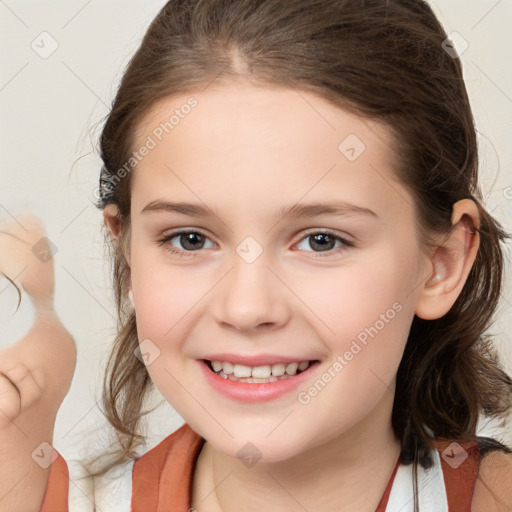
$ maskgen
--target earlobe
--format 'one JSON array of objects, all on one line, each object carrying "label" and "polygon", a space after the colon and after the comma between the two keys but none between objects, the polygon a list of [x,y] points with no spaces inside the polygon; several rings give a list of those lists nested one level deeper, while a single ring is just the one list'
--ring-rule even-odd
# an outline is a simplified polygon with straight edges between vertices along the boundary
[{"label": "earlobe", "polygon": [[454,205],[452,217],[452,228],[446,240],[435,250],[430,262],[433,269],[417,297],[415,312],[418,317],[428,320],[438,319],[445,315],[453,305],[460,294],[478,253],[479,237],[477,230],[480,225],[478,208],[475,202],[465,198]]}]

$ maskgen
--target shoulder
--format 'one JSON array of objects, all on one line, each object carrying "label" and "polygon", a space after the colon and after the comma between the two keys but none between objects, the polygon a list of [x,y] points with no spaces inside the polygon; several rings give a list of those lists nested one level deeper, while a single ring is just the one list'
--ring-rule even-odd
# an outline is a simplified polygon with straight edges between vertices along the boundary
[{"label": "shoulder", "polygon": [[478,476],[475,485],[472,506],[472,512],[510,512],[512,509],[512,454],[508,454],[501,451],[492,451],[483,456],[480,463]]}]

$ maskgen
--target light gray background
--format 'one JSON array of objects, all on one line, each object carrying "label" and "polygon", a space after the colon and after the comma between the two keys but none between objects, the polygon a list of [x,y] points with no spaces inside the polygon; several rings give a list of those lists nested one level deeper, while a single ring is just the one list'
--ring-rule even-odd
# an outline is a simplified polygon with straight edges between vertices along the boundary
[{"label": "light gray background", "polygon": [[[102,120],[107,113],[123,69],[136,48],[150,21],[165,2],[161,0],[106,0],[30,1],[0,0],[0,44],[3,49],[0,68],[0,224],[25,211],[32,211],[44,219],[48,236],[56,246],[56,308],[64,323],[76,339],[78,360],[72,387],[59,410],[53,444],[66,458],[80,451],[84,444],[84,435],[104,423],[97,406],[106,354],[115,332],[115,310],[101,228],[102,216],[93,204],[101,162],[95,148]],[[512,122],[512,86],[510,30],[512,3],[508,0],[438,0],[432,4],[448,32],[457,32],[470,45],[461,57],[480,137],[482,185],[487,198],[487,207],[503,224],[507,231],[512,231]],[[17,314],[13,316],[16,294],[0,279],[0,348],[11,344],[28,330],[33,312],[26,299]],[[492,333],[496,333],[504,365],[512,374],[512,295],[510,291],[510,251],[508,246],[506,289]],[[148,449],[182,424],[184,420],[164,402],[150,417]],[[481,433],[495,435],[512,444],[511,431],[487,422],[481,424]],[[52,44],[59,44],[54,53],[44,59],[31,46],[37,44],[40,52],[48,51]],[[164,399],[157,395],[154,404]]]}]

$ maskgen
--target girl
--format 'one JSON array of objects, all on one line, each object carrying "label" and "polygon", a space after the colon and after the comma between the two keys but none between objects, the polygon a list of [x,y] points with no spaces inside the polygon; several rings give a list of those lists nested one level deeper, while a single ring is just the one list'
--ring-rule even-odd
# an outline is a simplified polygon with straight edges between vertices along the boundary
[{"label": "girl", "polygon": [[[426,512],[509,510],[512,506],[512,458],[510,449],[494,440],[475,435],[479,413],[503,419],[511,409],[512,381],[497,362],[491,340],[485,336],[502,291],[503,241],[509,236],[483,206],[477,178],[478,161],[475,128],[459,61],[430,7],[422,0],[250,0],[170,0],[155,18],[127,69],[101,135],[101,204],[113,251],[113,272],[120,325],[104,382],[105,414],[118,433],[115,459],[98,467],[86,462],[95,488],[77,488],[78,473],[50,446],[52,423],[71,379],[74,345],[51,311],[51,283],[34,300],[46,321],[2,359],[4,420],[2,425],[3,481],[15,489],[3,497],[10,510],[94,510],[102,510],[231,512],[235,510]],[[136,457],[144,399],[153,385],[187,422],[142,457]],[[43,228],[34,226],[11,241],[41,238]],[[33,471],[32,452],[49,461],[47,467]],[[58,372],[49,360],[59,349],[65,353]],[[28,293],[38,274],[19,281]],[[40,340],[47,354],[30,353]],[[24,438],[13,425],[23,425]]]}]

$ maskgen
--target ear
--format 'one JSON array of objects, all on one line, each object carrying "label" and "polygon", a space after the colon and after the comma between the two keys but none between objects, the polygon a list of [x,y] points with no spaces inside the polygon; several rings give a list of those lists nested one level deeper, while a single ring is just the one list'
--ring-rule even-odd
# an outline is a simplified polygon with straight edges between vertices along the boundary
[{"label": "ear", "polygon": [[129,242],[129,236],[124,238],[122,236],[122,226],[121,217],[117,205],[111,203],[106,205],[103,210],[104,221],[110,235],[115,244],[123,244],[123,253],[129,266],[130,265]]},{"label": "ear", "polygon": [[119,212],[117,205],[110,203],[105,206],[103,210],[103,215],[105,224],[110,234],[111,238],[119,242],[121,227]]},{"label": "ear", "polygon": [[431,320],[441,318],[450,310],[462,290],[477,255],[480,242],[478,230],[480,226],[480,217],[478,208],[475,202],[469,199],[463,199],[454,204],[452,214],[452,229],[442,245],[436,249],[430,259],[429,264],[432,268],[432,273],[426,281],[418,294],[415,309],[415,314],[422,319]]}]

